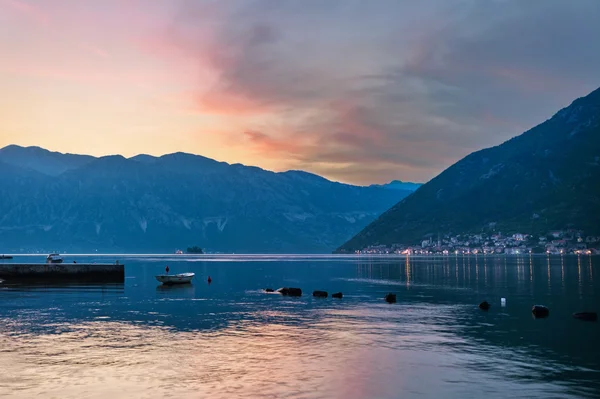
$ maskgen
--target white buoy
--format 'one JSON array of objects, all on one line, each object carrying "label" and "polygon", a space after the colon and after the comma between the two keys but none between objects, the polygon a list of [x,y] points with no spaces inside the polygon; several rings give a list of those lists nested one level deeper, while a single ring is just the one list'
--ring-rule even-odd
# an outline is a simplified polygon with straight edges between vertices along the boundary
[{"label": "white buoy", "polygon": [[501,298],[501,306],[504,307],[506,306],[506,298]]}]

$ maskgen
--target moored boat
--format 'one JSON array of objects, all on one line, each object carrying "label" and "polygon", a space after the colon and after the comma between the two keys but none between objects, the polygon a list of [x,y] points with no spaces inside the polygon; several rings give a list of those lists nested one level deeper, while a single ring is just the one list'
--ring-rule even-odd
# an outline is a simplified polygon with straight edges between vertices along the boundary
[{"label": "moored boat", "polygon": [[182,273],[180,274],[176,274],[170,275],[166,274],[162,275],[156,275],[155,278],[160,282],[166,285],[179,284],[184,284],[191,283],[191,281],[195,275],[194,273]]},{"label": "moored boat", "polygon": [[13,259],[13,257],[8,255],[0,255],[0,260],[8,260]]},{"label": "moored boat", "polygon": [[46,263],[61,263],[63,262],[63,258],[58,254],[56,253],[52,253],[54,254],[49,254],[46,259]]}]

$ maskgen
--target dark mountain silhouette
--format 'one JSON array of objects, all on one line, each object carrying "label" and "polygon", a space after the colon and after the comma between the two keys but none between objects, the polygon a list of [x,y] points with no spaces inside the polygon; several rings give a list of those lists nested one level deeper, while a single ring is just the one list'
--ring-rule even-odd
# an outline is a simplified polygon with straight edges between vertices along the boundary
[{"label": "dark mountain silhouette", "polygon": [[80,167],[92,161],[94,157],[85,155],[65,154],[49,151],[39,147],[23,147],[11,145],[0,149],[0,160],[13,165],[18,166],[24,169],[33,170],[51,176],[57,176],[68,170]]},{"label": "dark mountain silhouette", "polygon": [[371,245],[414,244],[431,235],[452,233],[459,234],[494,230],[503,232],[544,233],[551,229],[577,228],[594,235],[600,234],[600,88],[585,97],[580,98],[540,125],[498,146],[473,153],[456,163],[408,197],[402,200],[338,249],[339,253],[353,251]]},{"label": "dark mountain silhouette", "polygon": [[141,155],[128,159],[121,156],[94,157],[55,153],[35,147],[10,146],[0,150],[0,243],[3,252],[40,250],[120,252],[169,252],[197,245],[209,251],[240,252],[329,252],[410,192],[372,187],[360,187],[332,182],[319,176],[299,171],[277,173],[238,164],[232,165],[196,155],[179,153],[156,157]]}]

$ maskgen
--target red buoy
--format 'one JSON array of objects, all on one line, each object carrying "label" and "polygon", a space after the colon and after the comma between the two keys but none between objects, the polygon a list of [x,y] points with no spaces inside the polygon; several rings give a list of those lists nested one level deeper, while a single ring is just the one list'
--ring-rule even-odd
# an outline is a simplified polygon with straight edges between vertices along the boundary
[{"label": "red buoy", "polygon": [[207,280],[209,284],[213,281],[212,280],[210,276],[209,275]]},{"label": "red buoy", "polygon": [[169,273],[169,269],[170,271],[168,264],[165,269],[167,274]]}]

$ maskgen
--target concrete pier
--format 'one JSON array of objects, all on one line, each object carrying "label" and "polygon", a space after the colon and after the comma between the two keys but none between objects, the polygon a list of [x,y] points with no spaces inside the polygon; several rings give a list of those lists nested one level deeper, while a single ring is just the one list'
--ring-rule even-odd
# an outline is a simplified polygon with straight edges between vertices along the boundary
[{"label": "concrete pier", "polygon": [[75,263],[33,263],[29,264],[21,263],[0,263],[0,279],[8,281],[37,280],[35,281],[56,280],[84,280],[101,281],[120,282],[124,281],[124,264],[97,264]]}]

